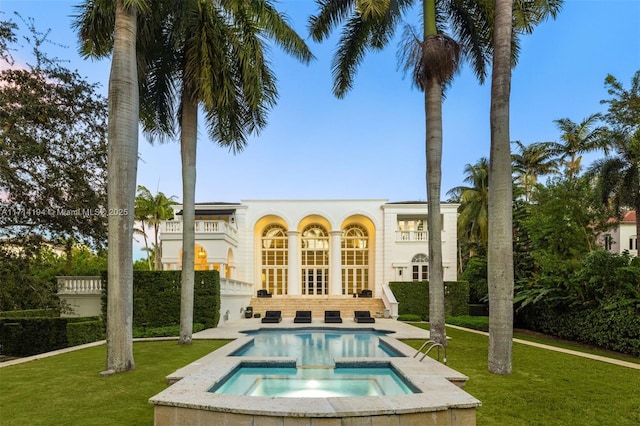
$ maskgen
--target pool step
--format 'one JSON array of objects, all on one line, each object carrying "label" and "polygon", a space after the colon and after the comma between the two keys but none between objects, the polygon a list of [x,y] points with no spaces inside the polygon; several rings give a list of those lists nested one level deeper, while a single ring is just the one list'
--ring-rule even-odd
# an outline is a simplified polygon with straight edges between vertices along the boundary
[{"label": "pool step", "polygon": [[305,310],[312,311],[312,319],[324,319],[324,310],[336,310],[340,311],[342,319],[353,319],[354,315],[354,311],[369,311],[374,318],[378,312],[383,313],[385,308],[383,300],[379,298],[356,298],[344,296],[322,296],[306,297],[284,296],[275,296],[268,298],[252,298],[251,303],[254,312],[263,316],[267,310],[281,310],[283,318],[294,318],[297,310]]}]

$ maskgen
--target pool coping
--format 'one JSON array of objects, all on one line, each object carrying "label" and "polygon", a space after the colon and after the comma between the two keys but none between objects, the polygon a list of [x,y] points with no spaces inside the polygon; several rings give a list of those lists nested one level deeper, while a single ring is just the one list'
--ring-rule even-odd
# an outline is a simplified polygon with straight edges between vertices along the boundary
[{"label": "pool coping", "polygon": [[[415,349],[389,335],[379,336],[387,344],[405,356],[397,357],[335,358],[336,362],[388,363],[419,389],[420,393],[401,395],[313,398],[298,398],[228,395],[209,392],[212,387],[226,378],[230,372],[247,362],[257,362],[268,365],[297,360],[289,357],[265,357],[229,356],[234,352],[251,341],[254,337],[246,335],[229,343],[221,348],[170,374],[167,379],[172,385],[148,400],[154,405],[243,414],[297,417],[316,417],[327,418],[351,416],[373,416],[438,411],[480,407],[481,402],[465,392],[460,388],[468,380],[466,376],[430,358],[420,361],[414,357]],[[326,327],[307,327],[312,329]]]}]

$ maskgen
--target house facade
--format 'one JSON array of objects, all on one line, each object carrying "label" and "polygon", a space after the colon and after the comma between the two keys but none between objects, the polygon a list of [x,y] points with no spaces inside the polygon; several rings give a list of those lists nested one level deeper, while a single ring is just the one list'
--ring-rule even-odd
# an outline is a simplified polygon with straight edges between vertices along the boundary
[{"label": "house facade", "polygon": [[601,237],[600,241],[605,249],[613,253],[621,253],[627,250],[631,256],[638,256],[638,237],[636,234],[636,211],[629,211],[623,215],[622,219],[619,223],[617,227],[609,231]]},{"label": "house facade", "polygon": [[[314,297],[344,297],[359,294],[364,290],[371,290],[374,297],[380,297],[383,286],[392,281],[414,281],[427,280],[429,275],[427,225],[428,210],[426,202],[390,202],[380,199],[361,200],[244,200],[239,203],[197,203],[195,217],[195,268],[201,270],[218,270],[222,279],[251,284],[254,291],[265,290],[273,296]],[[182,270],[182,205],[174,205],[174,219],[162,222],[160,236],[162,252],[161,260],[164,270]],[[444,281],[457,280],[457,203],[443,203],[441,208]]]}]

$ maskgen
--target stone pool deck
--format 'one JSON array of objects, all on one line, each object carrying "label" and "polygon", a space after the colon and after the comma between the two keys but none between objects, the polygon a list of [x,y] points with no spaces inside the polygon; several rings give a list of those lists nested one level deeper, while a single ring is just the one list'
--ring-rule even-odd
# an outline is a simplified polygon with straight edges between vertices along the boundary
[{"label": "stone pool deck", "polygon": [[[443,364],[428,358],[421,362],[413,356],[417,351],[397,339],[428,339],[429,332],[391,319],[376,318],[375,324],[359,324],[348,318],[341,324],[326,324],[320,319],[308,324],[294,324],[292,318],[285,318],[278,324],[262,324],[260,320],[252,318],[230,322],[221,327],[193,334],[196,339],[236,339],[220,349],[178,370],[167,377],[172,385],[149,400],[155,405],[155,424],[159,426],[188,424],[244,425],[300,425],[311,426],[365,425],[475,425],[475,409],[480,405],[480,401],[460,389],[468,378]],[[265,363],[296,360],[291,358],[261,358],[228,356],[234,351],[252,340],[241,331],[278,328],[285,329],[310,327],[357,329],[374,329],[389,332],[382,340],[404,355],[400,357],[335,359],[338,361],[377,363],[390,365],[407,378],[421,392],[407,395],[315,398],[282,398],[216,394],[207,391],[216,383],[222,380],[243,362],[259,361]]]}]

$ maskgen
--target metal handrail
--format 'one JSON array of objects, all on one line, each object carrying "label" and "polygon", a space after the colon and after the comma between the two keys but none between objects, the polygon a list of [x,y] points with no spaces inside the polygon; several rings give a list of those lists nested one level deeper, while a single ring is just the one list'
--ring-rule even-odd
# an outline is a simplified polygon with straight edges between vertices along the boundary
[{"label": "metal handrail", "polygon": [[419,360],[421,362],[427,357],[429,353],[434,347],[437,348],[437,360],[440,361],[440,348],[442,348],[444,353],[443,362],[446,366],[447,362],[446,347],[439,343],[432,340],[426,340],[421,346],[413,357],[417,357],[418,354],[422,353],[422,350],[428,345],[430,345]]}]

